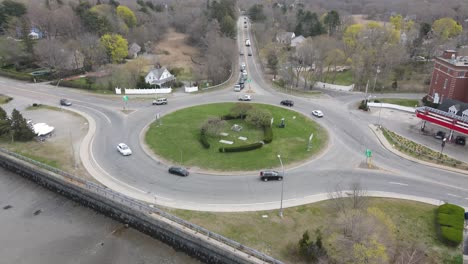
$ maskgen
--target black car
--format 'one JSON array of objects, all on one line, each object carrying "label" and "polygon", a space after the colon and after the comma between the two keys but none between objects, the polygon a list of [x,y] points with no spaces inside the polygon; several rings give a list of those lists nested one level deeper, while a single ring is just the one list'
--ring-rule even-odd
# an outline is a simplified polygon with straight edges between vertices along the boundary
[{"label": "black car", "polygon": [[295,103],[291,100],[283,100],[279,103],[282,105],[288,106],[292,107],[294,104]]},{"label": "black car", "polygon": [[283,175],[276,171],[270,170],[264,170],[260,172],[260,179],[263,181],[276,180],[280,181],[283,180]]},{"label": "black car", "polygon": [[437,139],[442,139],[446,137],[446,133],[442,131],[439,131],[433,136]]},{"label": "black car", "polygon": [[455,140],[455,142],[457,145],[461,145],[464,146],[466,142],[466,138],[463,136],[457,136]]},{"label": "black car", "polygon": [[71,106],[72,104],[69,100],[65,99],[61,99],[60,101],[60,105],[67,106]]},{"label": "black car", "polygon": [[189,171],[184,168],[180,167],[173,166],[168,169],[168,171],[169,173],[177,175],[182,176],[184,177],[189,175]]}]

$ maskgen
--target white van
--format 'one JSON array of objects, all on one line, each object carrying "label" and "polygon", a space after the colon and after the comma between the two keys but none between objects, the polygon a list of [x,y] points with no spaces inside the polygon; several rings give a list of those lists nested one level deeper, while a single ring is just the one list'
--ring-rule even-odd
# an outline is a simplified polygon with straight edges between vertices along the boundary
[{"label": "white van", "polygon": [[242,73],[242,77],[245,79],[247,79],[247,75],[248,76],[246,71],[243,71]]},{"label": "white van", "polygon": [[242,89],[240,84],[235,84],[234,87],[234,91],[236,92],[240,92],[241,90]]}]

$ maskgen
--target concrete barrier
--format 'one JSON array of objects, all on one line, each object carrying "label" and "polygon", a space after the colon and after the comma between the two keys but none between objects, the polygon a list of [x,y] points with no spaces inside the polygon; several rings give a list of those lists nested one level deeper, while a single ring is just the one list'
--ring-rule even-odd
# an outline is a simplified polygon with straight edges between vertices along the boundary
[{"label": "concrete barrier", "polygon": [[393,104],[385,103],[376,103],[368,102],[368,106],[371,107],[377,107],[393,109],[402,111],[411,113],[415,113],[416,108],[412,107],[407,107]]},{"label": "concrete barrier", "polygon": [[170,88],[147,89],[135,89],[119,88],[115,88],[116,95],[117,94],[122,94],[122,89],[123,91],[123,93],[130,95],[139,94],[168,94],[172,92],[172,88],[168,87]]},{"label": "concrete barrier", "polygon": [[214,264],[224,263],[231,264],[239,264],[262,263],[282,264],[283,263],[262,253],[179,218],[147,204],[133,199],[102,186],[79,178],[54,168],[0,148],[0,166],[24,177],[66,197],[78,202],[99,212],[149,235],[205,263]]}]

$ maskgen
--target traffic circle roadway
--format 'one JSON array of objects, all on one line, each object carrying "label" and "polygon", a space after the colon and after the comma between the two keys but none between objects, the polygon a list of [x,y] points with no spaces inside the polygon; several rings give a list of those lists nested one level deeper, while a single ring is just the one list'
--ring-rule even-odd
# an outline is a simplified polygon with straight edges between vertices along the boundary
[{"label": "traffic circle roadway", "polygon": [[[168,106],[152,106],[150,100],[130,100],[127,107],[132,110],[129,114],[122,113],[122,98],[116,96],[102,97],[70,89],[58,88],[43,84],[29,84],[7,79],[0,79],[0,92],[15,97],[22,97],[45,104],[56,105],[59,98],[66,97],[74,103],[70,110],[79,112],[88,119],[90,129],[82,143],[80,150],[80,157],[87,170],[99,181],[107,187],[141,200],[160,205],[184,209],[211,211],[242,211],[278,209],[280,204],[281,186],[280,182],[263,182],[259,180],[258,172],[242,172],[235,175],[204,171],[198,168],[191,168],[191,175],[187,177],[178,177],[167,173],[168,164],[152,154],[145,146],[144,139],[145,128],[155,119],[155,114],[159,113],[162,117],[172,111],[194,105],[218,102],[231,102],[236,100],[238,93],[231,92],[229,88],[202,94],[190,95],[177,93],[170,97]],[[339,186],[343,190],[352,182],[359,181],[369,195],[397,197],[423,201],[437,204],[446,201],[466,206],[468,198],[468,180],[467,175],[427,166],[403,158],[384,148],[369,128],[369,124],[376,123],[373,117],[352,108],[357,100],[350,100],[347,104],[333,97],[323,96],[316,98],[293,97],[289,95],[295,102],[294,110],[308,116],[313,109],[321,109],[326,117],[314,120],[327,129],[330,140],[326,150],[312,159],[294,167],[286,167],[283,207],[295,206],[329,198],[327,193],[334,191]],[[266,88],[264,94],[253,97],[255,102],[277,105],[286,96]],[[120,155],[114,147],[120,142],[125,142],[133,149],[133,155],[125,157]],[[372,149],[374,169],[369,169],[364,166],[366,149]],[[263,89],[258,86],[254,89]]]},{"label": "traffic circle roadway", "polygon": [[[255,60],[256,54],[253,48],[253,56],[245,56],[250,82],[250,91],[254,102],[276,105],[283,99],[294,99],[295,105],[290,109],[310,117],[325,128],[329,134],[329,144],[324,151],[299,165],[285,167],[285,176],[283,182],[261,182],[257,172],[219,173],[190,167],[190,177],[180,177],[168,174],[167,167],[171,165],[157,157],[145,146],[144,135],[148,125],[152,123],[158,114],[163,118],[168,113],[187,107],[202,104],[237,101],[238,94],[230,88],[197,94],[187,94],[176,92],[169,96],[169,104],[161,106],[152,106],[150,98],[142,100],[140,96],[131,97],[126,106],[130,111],[122,113],[123,101],[121,96],[103,96],[72,89],[62,88],[40,83],[31,84],[0,77],[0,93],[31,102],[39,102],[50,105],[58,105],[59,98],[67,98],[74,103],[68,110],[78,112],[89,120],[89,130],[80,147],[80,157],[85,167],[93,177],[107,187],[131,197],[155,204],[182,209],[209,211],[246,211],[279,209],[282,183],[284,184],[283,208],[328,199],[328,194],[338,189],[345,190],[353,182],[359,182],[369,195],[410,199],[436,204],[449,202],[468,207],[468,175],[424,165],[401,157],[383,147],[368,125],[377,123],[376,116],[357,110],[355,104],[365,96],[360,93],[335,93],[313,97],[288,95],[277,92],[264,81]],[[123,157],[116,150],[116,144],[123,142],[132,147],[133,155]],[[370,169],[364,166],[366,149],[372,150],[372,161],[374,168]],[[324,111],[324,117],[319,119],[313,117],[310,112],[315,109]],[[399,122],[383,117],[382,122]]]}]

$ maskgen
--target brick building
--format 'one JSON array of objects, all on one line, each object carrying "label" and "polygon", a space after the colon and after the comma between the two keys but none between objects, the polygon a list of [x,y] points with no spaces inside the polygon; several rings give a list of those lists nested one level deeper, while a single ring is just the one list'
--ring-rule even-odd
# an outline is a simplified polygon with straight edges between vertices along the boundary
[{"label": "brick building", "polygon": [[453,50],[446,50],[441,57],[436,57],[434,61],[434,67],[432,75],[431,82],[428,94],[432,99],[434,103],[443,103],[444,99],[451,99],[466,103],[468,103],[468,56],[457,56],[457,52]]}]

